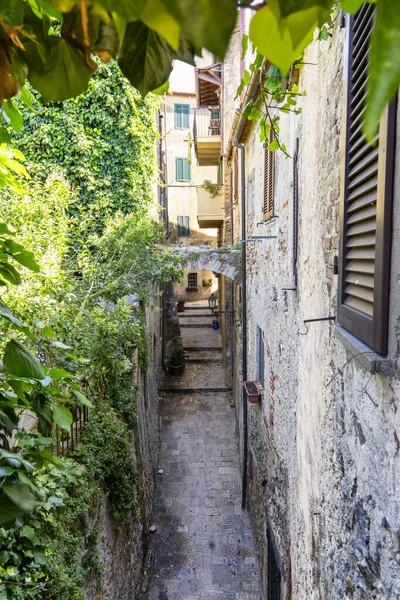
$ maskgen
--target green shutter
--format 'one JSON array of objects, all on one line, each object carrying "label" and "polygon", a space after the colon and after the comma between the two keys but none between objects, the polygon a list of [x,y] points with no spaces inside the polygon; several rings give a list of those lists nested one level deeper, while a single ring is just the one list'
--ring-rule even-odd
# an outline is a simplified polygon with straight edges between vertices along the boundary
[{"label": "green shutter", "polygon": [[178,216],[178,236],[190,236],[190,217],[188,216]]},{"label": "green shutter", "polygon": [[174,104],[174,125],[175,129],[190,129],[190,104]]},{"label": "green shutter", "polygon": [[176,169],[176,180],[179,181],[191,181],[191,166],[188,162],[186,158],[177,158],[175,159]]}]

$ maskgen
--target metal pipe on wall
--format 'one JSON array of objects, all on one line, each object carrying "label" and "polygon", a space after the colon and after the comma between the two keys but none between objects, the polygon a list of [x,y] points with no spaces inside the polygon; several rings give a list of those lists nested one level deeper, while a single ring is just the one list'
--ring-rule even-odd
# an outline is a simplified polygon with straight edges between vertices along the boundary
[{"label": "metal pipe on wall", "polygon": [[[247,381],[247,288],[246,265],[246,258],[247,247],[245,243],[242,243],[242,373],[243,381]],[[243,463],[242,486],[242,508],[246,508],[247,477],[248,449],[247,410],[247,398],[243,385],[242,388],[243,418]],[[246,239],[246,205],[245,182],[245,149],[244,145],[240,143],[237,137],[234,144],[241,150],[241,227],[242,239]]]}]

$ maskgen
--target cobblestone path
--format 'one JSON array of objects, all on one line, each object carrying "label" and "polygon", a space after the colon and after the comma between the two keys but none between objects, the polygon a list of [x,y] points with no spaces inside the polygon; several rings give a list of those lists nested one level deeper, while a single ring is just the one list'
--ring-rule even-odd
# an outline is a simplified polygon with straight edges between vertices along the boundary
[{"label": "cobblestone path", "polygon": [[[247,513],[241,510],[241,483],[234,408],[231,403],[231,392],[225,388],[221,362],[221,344],[219,331],[212,331],[210,313],[197,307],[191,310],[188,305],[181,318],[185,346],[189,348],[189,360],[182,376],[169,376],[161,393],[162,442],[159,467],[163,472],[158,475],[153,521],[158,530],[151,535],[149,559],[151,566],[149,579],[145,586],[143,597],[148,600],[195,600],[202,599],[239,600],[261,600],[258,563]],[[191,327],[202,323],[208,327]]]}]

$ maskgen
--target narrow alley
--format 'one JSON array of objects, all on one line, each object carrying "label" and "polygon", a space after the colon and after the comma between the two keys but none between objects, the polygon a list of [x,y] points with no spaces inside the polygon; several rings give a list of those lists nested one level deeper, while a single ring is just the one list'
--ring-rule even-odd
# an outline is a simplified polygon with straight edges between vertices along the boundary
[{"label": "narrow alley", "polygon": [[241,509],[241,483],[235,414],[230,391],[224,384],[220,331],[211,329],[212,318],[206,302],[186,303],[185,313],[180,313],[181,331],[185,349],[188,355],[183,375],[167,375],[161,391],[161,449],[153,518],[156,530],[151,536],[149,557],[150,571],[143,597],[149,600],[196,600],[202,598],[246,600],[260,600],[262,596],[259,578],[259,569],[248,514]]}]

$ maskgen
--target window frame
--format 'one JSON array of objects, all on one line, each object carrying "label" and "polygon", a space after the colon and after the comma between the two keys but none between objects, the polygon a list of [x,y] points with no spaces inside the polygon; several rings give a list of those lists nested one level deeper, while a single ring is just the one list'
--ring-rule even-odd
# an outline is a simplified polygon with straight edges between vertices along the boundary
[{"label": "window frame", "polygon": [[[188,287],[198,287],[198,273],[196,272],[189,272],[187,278],[187,283]],[[194,283],[190,281],[192,276],[194,279]]]},{"label": "window frame", "polygon": [[264,179],[263,202],[262,212],[263,216],[263,221],[266,222],[275,217],[275,152],[268,150],[268,146],[274,141],[274,134],[271,128],[267,139],[264,143]]},{"label": "window frame", "polygon": [[[178,215],[177,218],[177,228],[178,232],[177,233],[178,237],[189,237],[191,233],[190,230],[190,216],[186,215]],[[187,226],[184,225],[183,219],[187,219]],[[180,224],[180,219],[182,219],[182,222]]]},{"label": "window frame", "polygon": [[388,323],[390,280],[390,268],[394,167],[395,161],[396,101],[392,102],[385,110],[381,118],[379,130],[376,206],[376,226],[375,235],[372,316],[345,303],[348,272],[347,266],[351,259],[347,258],[349,251],[348,240],[350,205],[349,201],[350,173],[350,117],[350,104],[352,97],[352,52],[354,31],[353,27],[354,17],[348,16],[346,24],[344,90],[344,144],[342,158],[339,245],[338,309],[337,318],[339,324],[379,354],[386,355],[388,350]]},{"label": "window frame", "polygon": [[262,386],[265,387],[265,335],[263,330],[257,325],[256,333],[257,355],[257,371],[256,375],[257,375],[256,379],[261,382]]},{"label": "window frame", "polygon": [[[192,181],[192,174],[191,165],[186,157],[175,157],[175,177],[177,182],[188,182]],[[182,168],[181,166],[182,174],[182,178],[178,178],[178,169],[179,161],[182,161]],[[188,178],[184,178],[185,174],[185,170],[188,175]]]},{"label": "window frame", "polygon": [[[179,130],[191,130],[190,119],[190,104],[182,103],[174,103],[174,129]],[[187,126],[184,125],[183,120],[184,117],[187,117]],[[183,108],[187,109],[187,113],[182,110]]]}]

